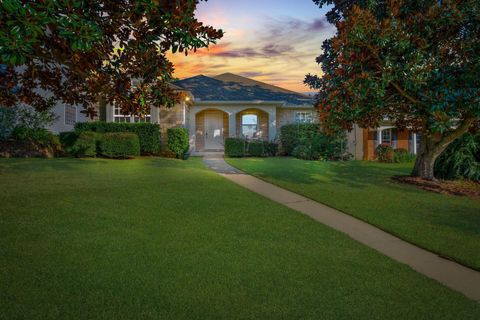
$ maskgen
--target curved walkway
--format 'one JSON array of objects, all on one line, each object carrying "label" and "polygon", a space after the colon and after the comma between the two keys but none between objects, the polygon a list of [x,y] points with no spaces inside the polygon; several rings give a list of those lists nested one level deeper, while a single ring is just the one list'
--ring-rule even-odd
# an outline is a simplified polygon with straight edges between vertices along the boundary
[{"label": "curved walkway", "polygon": [[358,219],[327,206],[244,173],[226,163],[223,158],[223,153],[205,153],[204,162],[208,167],[232,181],[248,189],[274,201],[300,212],[334,229],[344,233],[356,240],[397,261],[407,265],[428,277],[436,280],[450,288],[460,292],[469,298],[480,303],[480,272],[441,257],[433,253],[398,238]]}]

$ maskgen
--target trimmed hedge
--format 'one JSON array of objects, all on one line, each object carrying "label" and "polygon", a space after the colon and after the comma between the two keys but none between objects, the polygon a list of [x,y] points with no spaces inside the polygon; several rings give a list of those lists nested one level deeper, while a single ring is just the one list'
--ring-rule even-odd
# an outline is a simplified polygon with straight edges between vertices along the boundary
[{"label": "trimmed hedge", "polygon": [[282,126],[280,130],[280,140],[283,153],[287,155],[292,155],[293,150],[299,145],[306,141],[311,141],[314,136],[317,135],[320,130],[320,125],[312,123],[303,123],[301,124],[287,124]]},{"label": "trimmed hedge", "polygon": [[225,143],[224,148],[225,146],[224,154],[229,157],[244,157],[246,154],[246,141],[245,139],[237,138],[227,138],[226,140],[225,138]]},{"label": "trimmed hedge", "polygon": [[60,142],[64,150],[68,150],[74,145],[77,140],[79,136],[76,132],[72,131],[67,131],[69,132],[60,132],[59,135]]},{"label": "trimmed hedge", "polygon": [[187,129],[183,128],[171,128],[167,130],[167,146],[168,150],[175,154],[176,158],[180,159],[184,159],[188,158],[189,144],[189,135]]},{"label": "trimmed hedge", "polygon": [[250,141],[247,143],[248,155],[252,156],[253,157],[261,157],[265,156],[265,151],[264,142],[262,141],[257,141],[253,140],[255,141]]},{"label": "trimmed hedge", "polygon": [[227,138],[225,141],[225,156],[232,157],[241,157],[250,156],[257,157],[276,156],[278,149],[278,145],[277,143],[259,140],[248,140],[240,138]]},{"label": "trimmed hedge", "polygon": [[139,137],[135,133],[119,132],[104,133],[99,141],[99,149],[101,155],[110,158],[116,158],[123,159],[135,157],[140,155],[140,144]]},{"label": "trimmed hedge", "polygon": [[80,133],[86,131],[91,131],[101,133],[123,132],[130,133],[134,133],[139,137],[140,145],[141,155],[150,155],[159,154],[160,150],[160,128],[158,124],[148,123],[119,123],[98,121],[96,122],[89,122],[77,123],[75,126],[75,132]]},{"label": "trimmed hedge", "polygon": [[[66,150],[67,152],[76,157],[95,157],[97,154],[97,150],[99,138],[99,134],[91,131],[86,131],[79,134],[77,139],[74,141],[73,145],[69,147],[67,145]],[[67,138],[73,139],[73,134]],[[66,135],[63,135],[63,139],[67,140],[66,139]]]}]

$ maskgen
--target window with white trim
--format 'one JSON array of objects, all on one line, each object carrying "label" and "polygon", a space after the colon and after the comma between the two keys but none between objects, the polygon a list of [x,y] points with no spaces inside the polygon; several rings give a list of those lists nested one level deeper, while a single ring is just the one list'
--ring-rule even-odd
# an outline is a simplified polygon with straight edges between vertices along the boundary
[{"label": "window with white trim", "polygon": [[385,129],[381,131],[382,137],[382,143],[385,143],[390,144],[392,142],[392,138],[391,129]]},{"label": "window with white trim", "polygon": [[152,115],[148,114],[142,117],[140,117],[136,115],[126,115],[122,114],[121,107],[115,105],[114,108],[114,112],[113,116],[114,118],[114,122],[123,123],[150,123],[151,121],[151,116]]},{"label": "window with white trim", "polygon": [[242,116],[242,135],[247,138],[254,138],[257,136],[258,128],[258,116],[256,115],[251,114],[247,114]]},{"label": "window with white trim", "polygon": [[312,112],[298,111],[296,112],[295,113],[295,122],[298,123],[312,123],[313,121],[313,114]]},{"label": "window with white trim", "polygon": [[77,113],[76,106],[68,105],[64,105],[64,121],[65,125],[75,126],[77,119]]}]

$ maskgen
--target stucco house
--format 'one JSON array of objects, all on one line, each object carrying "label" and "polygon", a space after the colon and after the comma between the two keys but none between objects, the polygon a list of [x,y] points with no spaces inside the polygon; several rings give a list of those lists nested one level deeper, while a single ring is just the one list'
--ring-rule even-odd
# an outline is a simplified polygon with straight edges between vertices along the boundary
[{"label": "stucco house", "polygon": [[[167,129],[174,127],[183,127],[188,129],[190,138],[190,152],[195,153],[210,151],[220,151],[224,149],[224,139],[228,137],[244,137],[271,141],[277,139],[281,126],[290,123],[306,123],[318,121],[312,97],[282,88],[230,73],[226,73],[217,76],[209,77],[200,75],[175,82],[172,86],[177,90],[185,93],[185,99],[177,104],[173,108],[157,107],[152,106],[150,114],[143,118],[122,115],[120,109],[112,105],[98,105],[98,120],[110,122],[148,122],[160,124],[162,138],[165,139]],[[382,143],[390,144],[395,148],[404,148],[415,154],[419,140],[415,133],[408,131],[400,131],[386,121],[379,128],[363,129],[357,126],[348,134],[347,150],[357,159],[373,160],[375,147]],[[59,118],[50,128],[53,132],[72,131],[76,122],[90,121],[80,112],[82,108],[58,103],[54,109]]]}]

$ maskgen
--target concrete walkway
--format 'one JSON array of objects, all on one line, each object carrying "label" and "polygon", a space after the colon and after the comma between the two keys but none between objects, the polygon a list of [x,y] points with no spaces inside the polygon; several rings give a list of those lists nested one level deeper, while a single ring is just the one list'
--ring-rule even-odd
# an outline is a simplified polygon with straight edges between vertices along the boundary
[{"label": "concrete walkway", "polygon": [[207,166],[233,182],[274,201],[307,215],[316,220],[334,229],[342,232],[354,239],[397,261],[407,265],[428,277],[436,280],[450,288],[462,293],[469,298],[480,303],[480,272],[471,269],[449,260],[443,258],[431,252],[418,247],[396,237],[358,219],[317,202],[244,173],[226,163],[223,158],[223,153],[212,153],[204,155],[204,161]]}]

